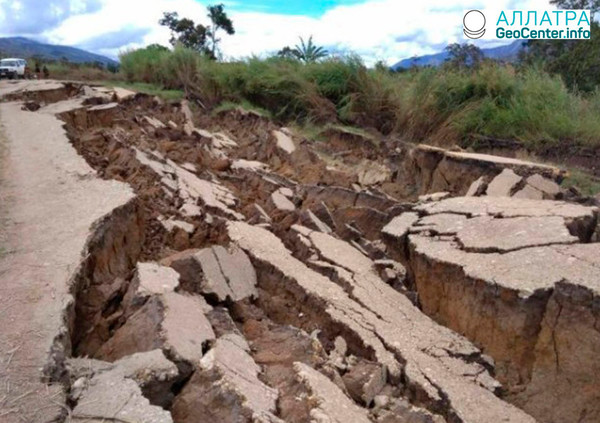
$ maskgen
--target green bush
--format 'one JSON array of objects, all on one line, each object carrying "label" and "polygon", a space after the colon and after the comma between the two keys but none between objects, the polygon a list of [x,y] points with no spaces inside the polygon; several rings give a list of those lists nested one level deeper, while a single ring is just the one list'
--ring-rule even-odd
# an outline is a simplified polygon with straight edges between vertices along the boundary
[{"label": "green bush", "polygon": [[152,45],[143,49],[131,50],[120,55],[120,60],[121,64],[120,71],[128,82],[162,83],[165,75],[165,70],[164,66],[167,61],[167,56],[171,56],[170,51],[160,46]]}]

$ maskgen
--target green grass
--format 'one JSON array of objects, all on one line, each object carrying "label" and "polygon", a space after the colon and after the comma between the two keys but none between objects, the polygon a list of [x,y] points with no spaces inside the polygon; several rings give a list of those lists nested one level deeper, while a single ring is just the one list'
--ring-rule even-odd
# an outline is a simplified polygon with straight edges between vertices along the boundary
[{"label": "green grass", "polygon": [[600,179],[582,170],[574,168],[569,168],[569,175],[562,181],[561,186],[564,188],[568,188],[573,186],[577,188],[585,195],[593,196],[600,193]]},{"label": "green grass", "polygon": [[239,103],[228,101],[224,101],[217,106],[212,110],[212,114],[216,115],[223,112],[239,109],[241,109],[255,113],[263,117],[270,118],[272,117],[269,111],[256,106],[247,101],[242,101]]},{"label": "green grass", "polygon": [[332,125],[328,125],[323,129],[325,130],[329,128],[339,132],[357,136],[362,137],[368,139],[374,139],[374,136],[362,128],[345,125],[334,124]]},{"label": "green grass", "polygon": [[104,69],[88,65],[83,65],[68,63],[54,62],[56,63],[47,63],[46,66],[49,72],[49,78],[62,80],[85,81],[110,80],[118,78],[119,76]]},{"label": "green grass", "polygon": [[127,81],[150,83],[168,90],[182,90],[209,109],[223,110],[238,105],[267,114],[282,124],[299,126],[313,138],[318,138],[318,130],[310,126],[340,125],[344,127],[374,129],[385,135],[391,134],[408,141],[433,143],[446,146],[457,144],[466,146],[476,135],[517,140],[535,152],[564,143],[600,147],[600,90],[584,96],[569,90],[560,78],[535,67],[516,69],[509,65],[485,63],[477,69],[426,68],[395,74],[382,69],[367,69],[357,57],[331,58],[320,62],[305,64],[293,60],[277,58],[253,58],[232,62],[213,62],[192,51],[181,48],[169,51],[153,47],[126,53],[121,56],[122,75]]},{"label": "green grass", "polygon": [[157,96],[167,101],[178,101],[184,98],[184,93],[182,90],[172,89],[166,89],[158,85],[150,83],[144,83],[140,82],[134,83],[119,81],[100,81],[99,83],[108,87],[119,87],[142,93],[154,96]]}]

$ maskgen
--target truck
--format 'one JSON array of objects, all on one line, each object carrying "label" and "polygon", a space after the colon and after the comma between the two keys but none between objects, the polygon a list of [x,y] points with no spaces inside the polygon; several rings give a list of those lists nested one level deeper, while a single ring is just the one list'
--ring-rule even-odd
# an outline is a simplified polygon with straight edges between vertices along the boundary
[{"label": "truck", "polygon": [[7,78],[11,79],[20,78],[25,78],[29,75],[29,71],[26,60],[18,58],[8,58],[0,60],[0,78]]}]

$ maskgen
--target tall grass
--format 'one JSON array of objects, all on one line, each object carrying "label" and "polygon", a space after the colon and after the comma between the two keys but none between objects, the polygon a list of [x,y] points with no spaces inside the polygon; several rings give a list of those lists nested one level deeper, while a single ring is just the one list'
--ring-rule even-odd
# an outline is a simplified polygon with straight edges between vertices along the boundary
[{"label": "tall grass", "polygon": [[342,124],[376,129],[385,134],[395,134],[408,140],[432,142],[444,145],[466,142],[475,135],[519,140],[535,150],[563,142],[600,146],[600,90],[584,97],[568,90],[562,80],[533,67],[518,71],[511,66],[487,63],[475,70],[464,69],[430,68],[396,74],[379,69],[367,69],[358,57],[333,58],[321,62],[305,64],[292,60],[277,58],[251,58],[241,61],[222,63],[211,61],[192,51],[181,48],[170,51],[147,48],[126,53],[121,56],[121,70],[127,80],[159,84],[170,89],[181,89],[211,110],[223,102],[246,103],[267,111],[274,118],[284,122],[295,121],[323,124]]},{"label": "tall grass", "polygon": [[102,68],[86,64],[80,64],[55,62],[45,64],[49,73],[49,78],[63,80],[91,81],[108,80],[114,80],[118,78],[118,75]]}]

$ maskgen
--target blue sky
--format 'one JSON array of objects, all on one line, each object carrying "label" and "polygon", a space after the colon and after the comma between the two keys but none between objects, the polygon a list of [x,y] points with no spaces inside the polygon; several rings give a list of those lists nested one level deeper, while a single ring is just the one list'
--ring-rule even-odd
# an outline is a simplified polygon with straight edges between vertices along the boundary
[{"label": "blue sky", "polygon": [[313,17],[319,17],[327,11],[337,6],[357,4],[365,1],[361,0],[333,0],[317,1],[299,0],[277,1],[262,1],[258,0],[246,1],[242,1],[236,2],[231,2],[231,7],[239,11],[292,15],[301,15]]},{"label": "blue sky", "polygon": [[[439,52],[449,43],[465,41],[462,31],[462,18],[465,10],[490,8],[517,9],[548,9],[548,0],[327,0],[323,1],[295,0],[94,0],[0,0],[0,36],[24,36],[52,43],[77,46],[115,58],[120,52],[154,43],[168,45],[169,31],[157,24],[163,12],[173,11],[202,23],[207,24],[206,5],[222,2],[233,21],[237,34],[222,37],[222,51],[226,60],[256,55],[263,56],[272,54],[286,45],[295,45],[301,36],[307,38],[312,35],[317,44],[326,46],[331,52],[359,54],[368,65],[380,59],[391,65],[404,58]],[[479,41],[480,46],[495,46],[499,42]]]}]

